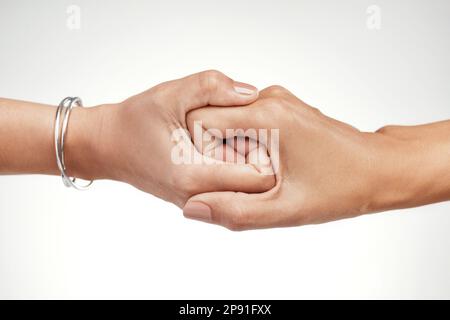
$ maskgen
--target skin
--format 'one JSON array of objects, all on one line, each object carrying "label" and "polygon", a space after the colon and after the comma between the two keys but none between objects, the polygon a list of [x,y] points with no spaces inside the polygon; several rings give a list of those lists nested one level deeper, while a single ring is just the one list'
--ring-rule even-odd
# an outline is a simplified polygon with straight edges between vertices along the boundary
[{"label": "skin", "polygon": [[[182,207],[191,196],[200,193],[223,190],[239,191],[252,193],[266,191],[273,187],[275,183],[274,175],[261,175],[255,162],[246,161],[239,163],[235,161],[217,161],[213,164],[174,164],[171,160],[171,151],[176,143],[172,139],[172,134],[175,129],[186,129],[186,114],[194,109],[210,105],[217,105],[229,107],[251,103],[257,99],[258,93],[255,87],[231,79],[217,71],[206,71],[180,79],[163,83],[120,103],[86,108],[74,108],[71,114],[66,136],[65,153],[67,172],[70,176],[86,179],[108,179],[126,182],[142,190]],[[7,99],[0,99],[0,174],[14,174],[29,173],[59,175],[56,160],[53,134],[56,108],[52,106]],[[184,142],[195,151],[194,147],[189,140]],[[207,157],[197,153],[202,160]],[[236,159],[238,155],[232,150]]]},{"label": "skin", "polygon": [[[205,129],[218,128],[225,135],[225,128],[279,128],[279,152],[280,164],[276,176],[276,186],[269,191],[256,194],[248,194],[240,192],[212,192],[193,196],[184,208],[184,216],[190,218],[221,225],[232,230],[242,230],[262,228],[295,226],[321,223],[381,211],[418,206],[450,199],[450,121],[410,127],[386,126],[373,133],[362,132],[351,126],[328,117],[300,100],[287,90],[277,85],[260,92],[259,99],[250,105],[232,108],[208,107],[194,110],[188,114],[187,121],[190,128],[194,121],[201,120]],[[268,149],[269,154],[276,151]]]},{"label": "skin", "polygon": [[[86,108],[75,108],[72,112],[66,137],[65,154],[68,175],[85,179],[109,179],[125,182],[184,208],[183,212],[186,217],[224,226],[232,230],[293,226],[330,221],[378,211],[418,206],[450,199],[450,121],[411,127],[387,126],[374,133],[361,132],[346,124],[327,117],[297,98],[284,88],[276,86],[264,90],[259,94],[254,86],[234,81],[218,71],[207,71],[159,85],[119,103]],[[56,107],[47,105],[0,98],[0,174],[46,174],[59,175],[56,163],[53,135]],[[258,137],[237,137],[228,135],[226,129],[279,129],[279,150],[273,150],[270,138],[267,142]],[[201,164],[174,164],[171,159],[172,147],[181,145],[192,150],[202,160]],[[188,139],[173,141],[173,131],[181,128],[194,134],[194,123],[201,120],[202,143]],[[244,149],[236,148],[234,142],[244,139]],[[220,149],[229,153],[230,159],[217,153]],[[278,171],[274,163],[275,154],[279,157]]]}]

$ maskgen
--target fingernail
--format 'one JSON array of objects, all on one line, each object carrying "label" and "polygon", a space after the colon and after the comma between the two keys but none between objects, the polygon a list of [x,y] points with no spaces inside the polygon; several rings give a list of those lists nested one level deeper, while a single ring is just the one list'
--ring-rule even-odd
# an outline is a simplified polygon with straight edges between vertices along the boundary
[{"label": "fingernail", "polygon": [[256,94],[258,90],[255,87],[245,83],[235,81],[234,84],[234,88],[237,93],[244,95],[252,95]]},{"label": "fingernail", "polygon": [[210,222],[211,220],[211,211],[210,207],[205,204],[200,202],[192,201],[193,202],[188,202],[184,207],[183,209],[183,213],[186,218],[198,220],[206,222]]}]

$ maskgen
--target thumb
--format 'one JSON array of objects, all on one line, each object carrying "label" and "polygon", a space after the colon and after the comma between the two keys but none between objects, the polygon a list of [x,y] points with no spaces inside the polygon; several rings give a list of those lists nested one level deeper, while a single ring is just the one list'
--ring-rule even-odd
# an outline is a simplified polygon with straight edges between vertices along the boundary
[{"label": "thumb", "polygon": [[199,194],[189,199],[183,209],[183,214],[187,218],[220,225],[234,231],[274,227],[287,226],[290,220],[286,208],[283,210],[279,202],[273,199],[274,193],[270,191],[265,193],[252,194],[231,192],[215,192]]},{"label": "thumb", "polygon": [[230,106],[250,104],[256,100],[258,96],[258,90],[254,86],[244,83],[235,81],[218,71],[214,70],[209,70],[203,72],[197,73],[175,81],[177,84],[177,95],[183,103],[183,108],[186,113],[191,110],[209,105],[222,106]]}]

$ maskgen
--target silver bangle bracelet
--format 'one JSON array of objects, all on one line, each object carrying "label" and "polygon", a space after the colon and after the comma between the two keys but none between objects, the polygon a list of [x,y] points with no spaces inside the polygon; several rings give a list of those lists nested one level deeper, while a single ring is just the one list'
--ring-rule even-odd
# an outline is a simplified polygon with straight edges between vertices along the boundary
[{"label": "silver bangle bracelet", "polygon": [[64,154],[64,147],[65,137],[67,130],[70,114],[74,105],[82,108],[82,103],[80,98],[76,97],[67,97],[62,100],[58,107],[56,112],[54,138],[57,164],[60,171],[63,182],[66,187],[72,187],[78,190],[85,190],[91,186],[93,182],[93,179],[85,185],[80,185],[76,183],[76,178],[71,178],[67,175],[66,170]]}]

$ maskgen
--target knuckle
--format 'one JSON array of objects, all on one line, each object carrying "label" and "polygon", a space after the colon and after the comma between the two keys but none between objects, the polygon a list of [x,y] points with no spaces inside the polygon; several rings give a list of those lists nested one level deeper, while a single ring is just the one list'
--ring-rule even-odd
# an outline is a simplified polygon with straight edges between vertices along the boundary
[{"label": "knuckle", "polygon": [[219,71],[215,70],[209,70],[199,73],[199,75],[200,87],[204,90],[210,92],[212,92],[216,90],[221,80],[225,78],[224,74]]},{"label": "knuckle", "polygon": [[279,96],[284,95],[289,92],[288,91],[288,90],[283,87],[279,85],[273,85],[265,89],[268,94],[270,95]]},{"label": "knuckle", "polygon": [[223,73],[219,71],[214,69],[209,69],[211,70],[207,70],[200,73],[210,77],[223,77],[224,75]]},{"label": "knuckle", "polygon": [[286,113],[286,112],[290,112],[291,106],[291,105],[288,100],[287,100],[282,97],[269,97],[264,100],[265,109],[265,113],[269,115],[271,119],[280,120],[280,116],[281,117],[285,116],[290,113]]},{"label": "knuckle", "polygon": [[385,126],[384,126],[380,128],[376,131],[376,133],[383,134],[388,134],[397,129],[399,127],[395,125],[387,125]]},{"label": "knuckle", "polygon": [[318,114],[321,114],[320,108],[319,110],[317,107],[309,107],[313,110],[312,111]]}]

